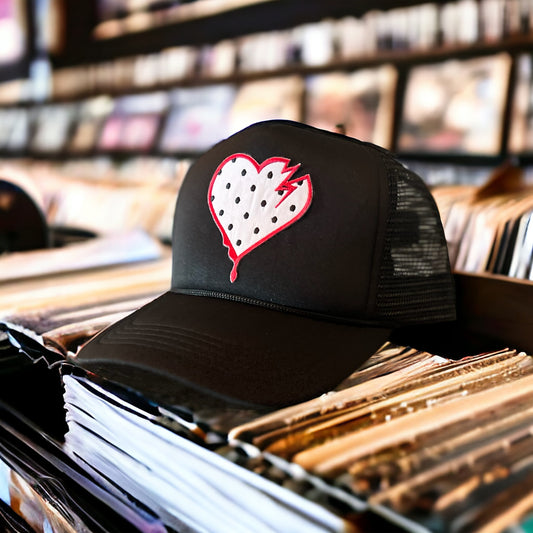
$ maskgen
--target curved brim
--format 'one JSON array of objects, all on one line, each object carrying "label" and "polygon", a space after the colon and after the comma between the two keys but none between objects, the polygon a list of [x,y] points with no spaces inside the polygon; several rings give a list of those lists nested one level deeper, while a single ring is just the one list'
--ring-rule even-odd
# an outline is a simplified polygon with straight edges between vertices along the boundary
[{"label": "curved brim", "polygon": [[106,366],[119,372],[127,381],[128,369],[137,374],[141,370],[168,387],[175,381],[226,401],[253,406],[280,407],[307,400],[332,390],[368,359],[387,339],[390,333],[388,329],[340,324],[228,300],[167,292],[147,305],[106,329],[83,347],[76,358],[80,365],[101,375],[106,373]]}]

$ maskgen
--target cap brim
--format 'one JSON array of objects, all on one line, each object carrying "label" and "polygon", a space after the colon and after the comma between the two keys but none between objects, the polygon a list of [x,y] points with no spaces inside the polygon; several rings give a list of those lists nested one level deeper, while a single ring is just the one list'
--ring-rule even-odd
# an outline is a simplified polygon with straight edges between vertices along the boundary
[{"label": "cap brim", "polygon": [[139,370],[160,378],[167,388],[172,380],[227,401],[254,406],[279,407],[304,401],[330,391],[366,361],[388,338],[390,329],[340,324],[228,300],[168,292],[105,330],[83,347],[76,358],[80,366],[104,375],[108,366],[116,375],[117,367],[127,382],[128,369],[138,374]]}]

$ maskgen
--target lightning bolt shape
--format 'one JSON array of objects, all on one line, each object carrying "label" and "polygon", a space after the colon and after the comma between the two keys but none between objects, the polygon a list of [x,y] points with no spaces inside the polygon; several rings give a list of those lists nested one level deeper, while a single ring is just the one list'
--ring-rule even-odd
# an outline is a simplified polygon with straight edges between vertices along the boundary
[{"label": "lightning bolt shape", "polygon": [[285,168],[281,172],[281,174],[287,174],[283,181],[275,188],[275,191],[286,191],[288,194],[283,194],[280,200],[275,207],[276,209],[283,202],[296,190],[297,186],[296,184],[304,180],[309,180],[310,178],[309,174],[291,179],[295,173],[302,164],[298,164],[290,167],[288,165],[289,160],[286,160],[285,164]]}]

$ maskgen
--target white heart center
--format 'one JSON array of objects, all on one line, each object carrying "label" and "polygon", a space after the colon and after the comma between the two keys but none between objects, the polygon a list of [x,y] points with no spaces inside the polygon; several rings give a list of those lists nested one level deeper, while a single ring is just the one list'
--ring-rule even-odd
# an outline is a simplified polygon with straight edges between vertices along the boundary
[{"label": "white heart center", "polygon": [[237,266],[241,258],[255,248],[299,219],[309,207],[312,197],[312,187],[309,175],[293,177],[300,165],[289,166],[289,160],[281,157],[272,157],[259,164],[248,154],[234,154],[223,161],[217,169],[211,181],[208,197],[208,204],[214,220],[222,233],[224,245],[228,247],[228,254],[234,265],[230,278],[233,283],[237,276]]}]

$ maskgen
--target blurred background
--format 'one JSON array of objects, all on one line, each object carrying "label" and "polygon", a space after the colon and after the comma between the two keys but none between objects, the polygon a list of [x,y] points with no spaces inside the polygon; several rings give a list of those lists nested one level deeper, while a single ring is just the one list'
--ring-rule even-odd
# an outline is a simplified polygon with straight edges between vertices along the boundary
[{"label": "blurred background", "polygon": [[[529,189],[533,150],[532,87],[533,2],[529,0],[369,1],[223,0],[172,1],[157,0],[0,0],[0,176],[32,190],[48,224],[64,237],[77,231],[100,235],[139,227],[166,243],[170,240],[174,207],[181,182],[193,158],[223,138],[256,121],[273,118],[296,120],[378,144],[393,151],[405,164],[417,171],[432,189],[462,185],[469,189],[483,187],[497,175],[497,192]],[[448,189],[446,204],[439,203],[445,221],[452,208]],[[446,231],[452,246],[458,246],[456,232],[448,227]],[[529,261],[526,277],[533,273]]]}]

